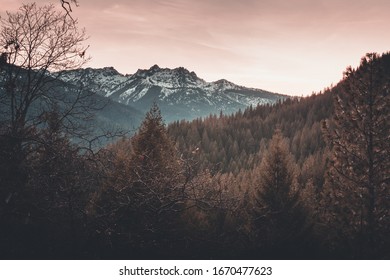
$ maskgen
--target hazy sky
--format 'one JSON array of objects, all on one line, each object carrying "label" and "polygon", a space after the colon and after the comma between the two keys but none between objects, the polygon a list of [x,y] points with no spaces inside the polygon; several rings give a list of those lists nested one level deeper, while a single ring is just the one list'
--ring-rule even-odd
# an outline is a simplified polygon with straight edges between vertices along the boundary
[{"label": "hazy sky", "polygon": [[[390,0],[212,0],[79,0],[80,6],[74,9],[73,16],[79,19],[80,26],[85,27],[90,37],[87,43],[92,60],[88,66],[95,67],[113,66],[122,73],[134,73],[138,68],[146,69],[155,64],[171,68],[182,66],[196,73],[207,82],[225,78],[237,84],[292,95],[306,95],[336,83],[342,78],[342,73],[348,65],[357,66],[362,56],[368,52],[385,52],[390,50]],[[1,0],[0,11],[16,9],[24,0]],[[45,0],[38,0],[37,3],[50,2]],[[59,0],[51,0],[58,5]]]}]

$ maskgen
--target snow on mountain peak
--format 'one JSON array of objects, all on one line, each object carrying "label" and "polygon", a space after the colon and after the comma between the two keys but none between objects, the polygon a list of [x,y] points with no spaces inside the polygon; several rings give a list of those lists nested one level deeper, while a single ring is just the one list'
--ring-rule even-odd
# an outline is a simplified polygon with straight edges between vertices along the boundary
[{"label": "snow on mountain peak", "polygon": [[231,82],[226,80],[227,79],[221,79],[209,84],[213,84],[215,87],[217,89],[221,91],[228,90],[236,90],[241,88],[243,88]]},{"label": "snow on mountain peak", "polygon": [[204,85],[206,82],[201,79],[199,79],[195,73],[188,71],[185,67],[180,67],[172,69],[168,68],[161,68],[157,65],[153,65],[149,70],[139,69],[133,76],[134,78],[143,79],[142,84],[147,85],[160,87],[164,89],[181,88],[188,88],[198,87]]},{"label": "snow on mountain peak", "polygon": [[223,110],[223,112],[230,113],[247,106],[268,103],[274,103],[283,96],[257,89],[250,89],[235,84],[224,79],[213,82],[207,82],[197,76],[195,72],[189,70],[183,67],[178,67],[173,69],[167,68],[160,68],[157,64],[147,69],[138,69],[134,75],[122,75],[112,67],[107,67],[99,69],[82,69],[73,71],[67,71],[65,74],[67,81],[77,84],[81,81],[83,86],[88,89],[98,93],[118,102],[134,106],[139,106],[143,108],[148,108],[152,100],[156,101],[163,107],[178,111],[177,116],[186,118],[181,112],[185,112],[194,111],[190,118],[206,115],[215,111]]},{"label": "snow on mountain peak", "polygon": [[59,72],[59,78],[66,82],[70,82],[76,85],[81,86],[87,89],[98,93],[102,95],[107,95],[111,92],[113,88],[122,83],[126,81],[129,77],[118,72],[115,68],[111,67],[106,67],[97,69],[91,68],[79,69],[67,71]]}]

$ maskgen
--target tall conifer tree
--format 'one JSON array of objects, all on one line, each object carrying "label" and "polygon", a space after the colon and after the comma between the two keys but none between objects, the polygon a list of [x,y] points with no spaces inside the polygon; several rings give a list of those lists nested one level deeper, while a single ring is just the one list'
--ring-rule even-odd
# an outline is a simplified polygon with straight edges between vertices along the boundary
[{"label": "tall conifer tree", "polygon": [[334,96],[335,111],[333,121],[327,128],[329,139],[333,149],[333,155],[329,175],[335,218],[339,223],[340,231],[347,239],[356,241],[357,257],[370,257],[366,254],[374,253],[388,236],[390,224],[389,216],[390,148],[390,127],[389,123],[390,115],[390,55],[386,54],[381,57],[374,53],[370,53],[361,59],[360,67],[356,69],[347,68],[341,87]]},{"label": "tall conifer tree", "polygon": [[260,243],[260,247],[266,247],[279,257],[294,254],[300,254],[296,250],[299,243],[298,242],[302,243],[309,228],[308,224],[307,215],[303,206],[300,201],[299,194],[297,190],[297,186],[294,162],[286,141],[278,129],[272,139],[267,152],[261,163],[258,176],[259,176],[258,188],[256,196],[254,223],[257,230],[258,239]]}]

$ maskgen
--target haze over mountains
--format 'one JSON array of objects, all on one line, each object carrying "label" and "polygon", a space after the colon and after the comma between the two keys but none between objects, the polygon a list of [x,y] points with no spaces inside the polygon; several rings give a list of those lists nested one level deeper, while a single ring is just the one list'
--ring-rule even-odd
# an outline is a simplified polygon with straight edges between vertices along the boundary
[{"label": "haze over mountains", "polygon": [[113,68],[109,67],[98,69],[87,68],[61,72],[60,78],[65,82],[92,91],[113,101],[133,107],[142,112],[148,111],[154,101],[161,109],[165,121],[169,122],[184,119],[191,120],[197,118],[219,113],[230,114],[251,105],[255,106],[259,104],[274,104],[277,100],[286,98],[286,96],[259,89],[249,88],[235,84],[223,79],[213,82],[207,82],[197,76],[197,74],[182,67],[172,69],[164,68],[154,65],[150,69],[138,71],[131,75],[123,75]]}]

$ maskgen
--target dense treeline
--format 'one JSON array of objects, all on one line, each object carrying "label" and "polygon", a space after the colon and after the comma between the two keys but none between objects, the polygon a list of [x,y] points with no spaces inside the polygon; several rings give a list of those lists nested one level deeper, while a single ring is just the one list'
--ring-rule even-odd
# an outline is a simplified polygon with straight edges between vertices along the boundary
[{"label": "dense treeline", "polygon": [[314,156],[320,152],[324,152],[326,147],[321,129],[321,122],[330,117],[333,110],[332,99],[329,89],[325,93],[303,98],[294,98],[288,99],[275,105],[264,105],[254,108],[250,107],[243,112],[239,112],[231,116],[211,116],[203,120],[199,119],[191,122],[185,121],[178,121],[169,125],[168,130],[176,143],[177,149],[186,155],[199,154],[197,158],[202,169],[208,168],[214,172],[229,173],[236,175],[242,170],[253,169],[259,162],[266,148],[276,129],[280,129],[285,137],[289,139],[289,147],[299,165],[302,166],[309,156]]},{"label": "dense treeline", "polygon": [[[335,87],[305,98],[292,98],[276,104],[253,107],[229,116],[219,114],[203,119],[175,122],[166,127],[158,107],[153,105],[135,135],[122,138],[102,148],[83,147],[75,144],[74,119],[83,116],[76,100],[69,103],[69,110],[63,110],[47,91],[52,89],[52,77],[46,81],[44,74],[54,59],[50,56],[43,72],[26,66],[16,67],[20,50],[19,42],[7,40],[7,51],[1,54],[0,145],[0,258],[86,258],[90,259],[147,258],[272,258],[276,259],[345,258],[377,259],[390,257],[389,183],[390,179],[390,123],[390,54],[367,54],[357,69],[348,68],[342,81]],[[37,17],[37,21],[53,19],[59,26],[54,32],[72,32],[73,21],[66,22],[60,14],[50,13],[49,17]],[[65,43],[77,46],[74,58],[83,50],[79,45],[83,38],[82,34],[73,41],[67,42],[73,36],[64,36]],[[37,10],[35,5],[25,5],[21,11],[47,14],[53,7]],[[36,107],[37,100],[47,100],[46,106]],[[28,78],[28,84],[20,74],[21,68]],[[59,61],[63,60],[68,54],[59,53]]]},{"label": "dense treeline", "polygon": [[[4,229],[1,234],[1,252],[3,258],[388,258],[388,233],[389,229],[388,214],[389,146],[385,140],[389,138],[388,115],[389,96],[387,90],[389,56],[368,55],[357,70],[349,69],[344,80],[334,88],[308,98],[295,98],[273,105],[258,106],[230,116],[211,116],[203,120],[175,122],[165,127],[158,106],[153,106],[134,137],[124,138],[97,151],[82,150],[71,142],[55,111],[46,113],[44,120],[45,125],[33,131],[34,141],[17,150],[13,145],[14,139],[5,132],[1,137],[1,222]],[[375,81],[367,78],[374,69],[382,77]],[[358,82],[359,89],[351,89]]]}]

